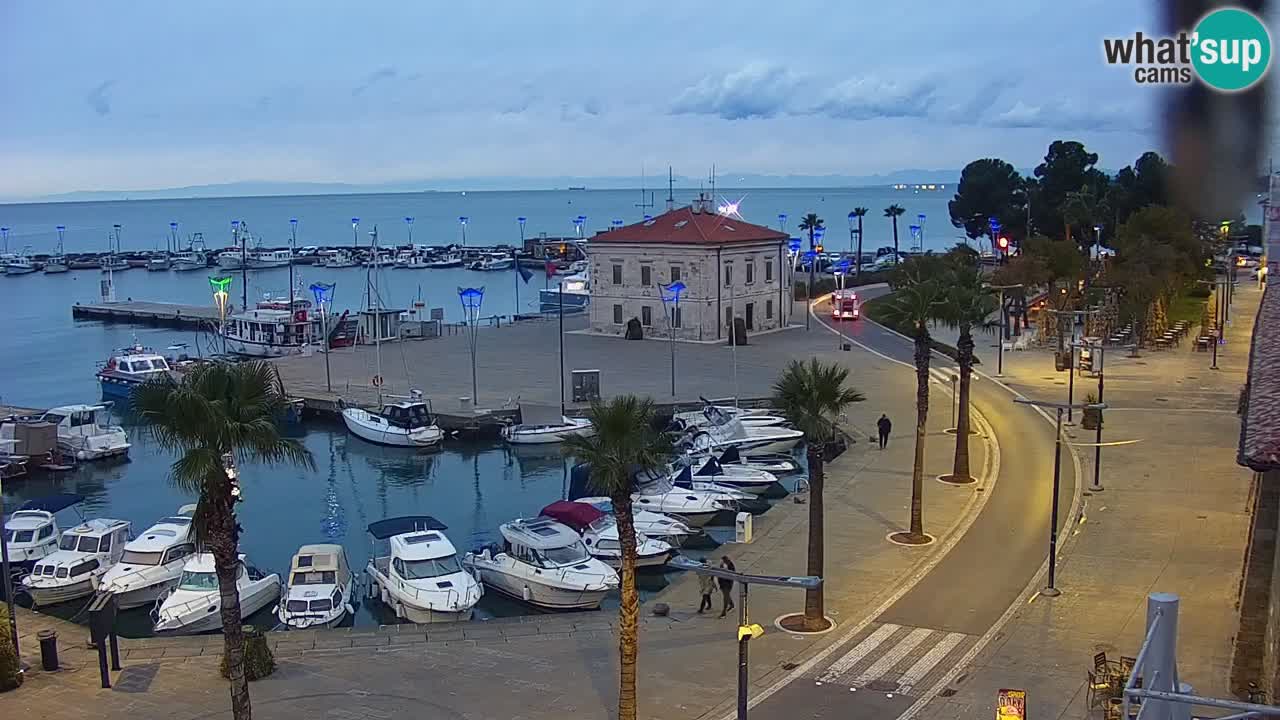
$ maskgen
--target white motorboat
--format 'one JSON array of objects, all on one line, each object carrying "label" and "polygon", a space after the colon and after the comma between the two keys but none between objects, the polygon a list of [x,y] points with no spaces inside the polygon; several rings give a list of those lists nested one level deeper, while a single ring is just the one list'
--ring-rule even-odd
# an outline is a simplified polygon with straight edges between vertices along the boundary
[{"label": "white motorboat", "polygon": [[561,421],[547,424],[521,424],[502,427],[501,435],[510,444],[548,444],[561,442],[567,437],[573,435],[594,435],[594,428],[589,420],[581,418],[570,418],[562,415]]},{"label": "white motorboat", "polygon": [[539,291],[540,310],[544,312],[557,312],[562,303],[566,312],[582,312],[589,306],[591,281],[589,267],[586,263],[575,262],[570,269],[571,274],[567,275],[555,285]]},{"label": "white motorboat", "polygon": [[539,607],[550,609],[597,609],[607,593],[617,589],[619,582],[616,572],[606,564],[590,555],[578,534],[568,527],[550,518],[540,517],[533,519],[518,519],[499,526],[504,540],[502,549],[488,548],[464,555],[463,564],[474,571],[485,585],[507,595]]},{"label": "white motorboat", "polygon": [[172,269],[176,271],[206,270],[208,266],[208,257],[201,233],[195,233],[192,237],[187,250],[175,253],[172,258]]},{"label": "white motorboat", "polygon": [[464,261],[460,253],[451,252],[426,260],[424,264],[425,268],[440,269],[461,267]]},{"label": "white motorboat", "polygon": [[632,496],[634,508],[675,516],[691,528],[700,528],[706,525],[721,511],[737,509],[733,499],[717,493],[674,487],[668,484],[652,484],[638,489]]},{"label": "white motorboat", "polygon": [[[632,516],[636,532],[651,538],[658,539],[677,547],[681,545],[688,536],[694,535],[695,531],[682,521],[663,514],[633,507]],[[607,497],[583,497],[575,500],[575,502],[589,505],[605,513],[613,515],[613,507],[611,499]]]},{"label": "white motorboat", "polygon": [[106,423],[110,404],[86,405],[81,404],[55,407],[44,413],[42,420],[56,425],[59,449],[79,460],[94,460],[127,455],[131,446],[123,427]]},{"label": "white motorboat", "polygon": [[337,626],[349,615],[353,615],[354,578],[351,574],[344,548],[335,544],[308,544],[300,547],[291,560],[290,573],[280,604],[274,610],[279,621],[291,629],[328,628]]},{"label": "white motorboat", "polygon": [[135,344],[134,346],[115,351],[96,375],[100,383],[102,395],[106,398],[116,398],[128,400],[136,387],[146,382],[172,379],[171,369],[166,358],[148,348]]},{"label": "white motorboat", "polygon": [[394,267],[398,269],[423,269],[430,266],[426,257],[416,250],[403,250],[396,254],[394,261]]},{"label": "white motorboat", "polygon": [[152,605],[178,582],[187,559],[195,553],[194,537],[191,532],[191,521],[197,505],[191,504],[180,508],[177,515],[163,518],[140,535],[126,544],[120,560],[105,573],[99,583],[101,589],[116,596],[119,609],[123,610]]},{"label": "white motorboat", "polygon": [[402,447],[434,447],[442,441],[443,433],[436,424],[428,403],[418,399],[420,394],[416,393],[408,399],[384,404],[380,412],[375,413],[361,408],[346,408],[341,412],[344,422],[351,433],[364,440],[378,444]]},{"label": "white motorboat", "polygon": [[478,271],[491,271],[510,270],[514,265],[515,261],[512,255],[506,252],[490,252],[483,255],[469,264],[467,269]]},{"label": "white motorboat", "polygon": [[333,269],[354,267],[359,264],[352,255],[351,253],[345,250],[338,250],[330,253],[322,265],[323,267]]},{"label": "white motorboat", "polygon": [[[707,456],[681,458],[677,465],[685,465],[684,469],[691,471],[686,482],[709,482],[754,494],[762,494],[779,481],[777,477],[769,472],[740,465],[723,465],[713,456]],[[683,471],[675,473],[683,477]]]},{"label": "white motorboat", "polygon": [[287,266],[292,262],[293,254],[290,249],[267,250],[259,248],[248,253],[247,260],[248,269],[267,269]]},{"label": "white motorboat", "polygon": [[244,266],[247,257],[247,253],[243,254],[241,250],[227,250],[217,253],[215,262],[217,266],[224,269],[239,269]]},{"label": "white motorboat", "polygon": [[654,487],[671,487],[678,490],[682,489],[698,491],[710,494],[732,505],[737,509],[737,504],[741,501],[755,499],[755,495],[764,489],[750,491],[726,484],[720,483],[712,479],[697,478],[692,475],[690,468],[685,467],[668,476],[647,480],[641,476],[637,477],[638,482],[643,483],[647,482]]},{"label": "white motorboat", "polygon": [[724,414],[737,419],[745,426],[773,426],[786,424],[788,420],[772,409],[766,408],[739,408],[729,405],[713,405],[709,403],[701,410],[681,412],[673,415],[673,422],[677,420],[676,426],[681,429],[690,427],[708,425],[710,421],[706,414],[706,407],[713,407]]},{"label": "white motorboat", "polygon": [[100,579],[120,558],[129,539],[130,523],[124,520],[108,519],[91,519],[64,531],[60,537],[58,550],[44,557],[34,565],[31,573],[23,579],[23,587],[37,605],[51,605],[71,601],[92,595],[98,588]]},{"label": "white motorboat", "polygon": [[60,533],[55,513],[84,501],[83,496],[75,494],[59,494],[28,500],[4,520],[0,540],[5,543],[11,564],[24,570],[29,570],[36,562],[57,551]]},{"label": "white motorboat", "polygon": [[145,268],[149,271],[167,271],[171,269],[172,265],[171,256],[167,253],[155,253],[148,257]]},{"label": "white motorboat", "polygon": [[709,404],[703,411],[705,422],[689,428],[683,443],[696,452],[720,452],[736,446],[741,454],[788,452],[803,439],[804,433],[797,429],[781,426],[747,426],[739,419]]},{"label": "white motorboat", "polygon": [[70,268],[66,256],[59,254],[49,258],[44,264],[43,271],[46,274],[56,274],[69,272]]},{"label": "white motorboat", "polygon": [[[616,519],[591,505],[567,501],[557,501],[543,508],[540,514],[562,523],[578,532],[591,555],[616,569],[622,568],[622,553]],[[666,564],[675,553],[671,545],[664,541],[650,538],[636,530],[636,568],[659,567]]]},{"label": "white motorboat", "polygon": [[741,454],[736,447],[729,447],[719,454],[717,460],[721,466],[739,466],[769,472],[775,475],[792,473],[800,471],[800,466],[789,453],[777,453]]},{"label": "white motorboat", "polygon": [[420,624],[469,620],[483,593],[483,588],[475,576],[461,565],[455,548],[445,534],[446,526],[430,516],[406,516],[386,519],[371,524],[367,530],[375,540],[386,544],[373,554],[366,569],[371,597],[377,597],[395,612],[397,618]]},{"label": "white motorboat", "polygon": [[23,275],[37,272],[38,268],[29,256],[30,247],[25,247],[21,253],[8,257],[4,264],[4,274],[11,276]]},{"label": "white motorboat", "polygon": [[[191,634],[221,630],[222,625],[220,589],[213,556],[209,553],[201,553],[187,558],[177,585],[160,600],[153,614],[155,632],[169,634]],[[277,574],[268,574],[248,565],[243,554],[239,558],[236,581],[242,619],[247,618],[277,600],[280,594],[280,580]]]}]

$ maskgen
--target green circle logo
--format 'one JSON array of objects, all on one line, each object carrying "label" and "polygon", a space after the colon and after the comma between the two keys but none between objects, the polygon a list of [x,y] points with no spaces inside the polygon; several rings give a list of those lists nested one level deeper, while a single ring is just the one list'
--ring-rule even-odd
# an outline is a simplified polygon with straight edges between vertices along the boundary
[{"label": "green circle logo", "polygon": [[1230,92],[1244,90],[1251,87],[1264,77],[1271,62],[1271,40],[1268,30],[1259,18],[1251,12],[1237,8],[1224,8],[1209,13],[1195,26],[1192,38],[1192,63],[1200,78],[1212,88]]}]

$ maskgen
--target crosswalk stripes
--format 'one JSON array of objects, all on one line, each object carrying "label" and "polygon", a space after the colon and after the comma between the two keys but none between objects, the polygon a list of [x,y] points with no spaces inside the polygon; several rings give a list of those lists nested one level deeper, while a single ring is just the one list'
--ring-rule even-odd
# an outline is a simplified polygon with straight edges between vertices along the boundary
[{"label": "crosswalk stripes", "polygon": [[929,375],[933,381],[943,385],[950,385],[952,376],[958,376],[959,372],[958,368],[930,366],[929,371]]},{"label": "crosswalk stripes", "polygon": [[975,636],[930,628],[914,627],[886,623],[870,629],[867,635],[823,671],[815,678],[819,683],[908,694],[915,688],[925,686],[931,678],[935,678],[951,666],[975,640]]}]

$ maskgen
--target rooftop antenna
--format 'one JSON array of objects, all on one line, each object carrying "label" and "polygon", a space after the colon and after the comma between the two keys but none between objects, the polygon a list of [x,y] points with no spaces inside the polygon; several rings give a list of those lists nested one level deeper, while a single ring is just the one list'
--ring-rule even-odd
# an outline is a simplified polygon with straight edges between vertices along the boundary
[{"label": "rooftop antenna", "polygon": [[716,170],[714,162],[711,167],[710,182],[710,196],[712,201],[714,202],[716,197],[715,182],[716,184]]},{"label": "rooftop antenna", "polygon": [[668,181],[668,197],[666,201],[666,210],[670,211],[674,209],[673,184],[672,167],[669,164],[668,173],[669,176]]},{"label": "rooftop antenna", "polygon": [[635,205],[637,208],[641,209],[643,215],[647,215],[647,209],[654,207],[653,195],[650,191],[648,199],[646,203],[645,176],[645,170],[643,162],[642,164],[641,187],[641,202]]}]

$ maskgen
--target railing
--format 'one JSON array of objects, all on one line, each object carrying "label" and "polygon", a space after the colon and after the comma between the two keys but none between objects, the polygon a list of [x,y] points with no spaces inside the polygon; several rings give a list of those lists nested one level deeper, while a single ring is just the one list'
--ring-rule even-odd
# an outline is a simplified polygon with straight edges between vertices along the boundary
[{"label": "railing", "polygon": [[[391,584],[395,584],[395,590],[417,602],[422,603],[427,609],[438,610],[438,595],[444,594],[445,600],[443,606],[445,610],[457,611],[467,609],[463,605],[469,598],[464,596],[455,588],[428,590],[411,586],[401,579],[392,577],[389,571],[385,573],[379,567],[376,573],[386,580],[388,593],[392,590]],[[479,583],[470,572],[463,569],[464,573]],[[380,585],[371,577],[371,587]],[[422,578],[427,581],[433,578]]]}]

